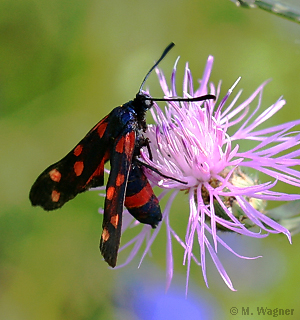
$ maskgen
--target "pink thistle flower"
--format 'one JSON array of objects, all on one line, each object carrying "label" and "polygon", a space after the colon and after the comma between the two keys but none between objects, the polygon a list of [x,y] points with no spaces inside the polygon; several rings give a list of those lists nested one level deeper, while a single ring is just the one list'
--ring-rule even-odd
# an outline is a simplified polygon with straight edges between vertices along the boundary
[{"label": "pink thistle flower", "polygon": [[[141,150],[141,160],[156,169],[164,175],[175,178],[183,183],[163,177],[149,169],[144,169],[149,180],[163,190],[158,198],[169,197],[163,212],[163,220],[153,232],[150,226],[144,224],[139,234],[121,248],[120,251],[129,246],[133,247],[127,259],[120,267],[129,263],[137,253],[145,240],[146,244],[140,263],[148,252],[162,226],[166,225],[167,239],[167,250],[166,268],[168,289],[173,276],[173,238],[184,248],[183,264],[187,266],[186,293],[188,289],[189,274],[192,260],[201,267],[204,280],[208,287],[208,281],[206,275],[206,248],[209,253],[220,275],[231,290],[235,290],[229,277],[218,257],[218,246],[222,246],[235,255],[244,259],[255,259],[259,257],[247,257],[240,255],[224,242],[217,231],[224,230],[251,237],[260,238],[266,237],[269,233],[284,233],[291,243],[290,231],[277,222],[281,217],[278,213],[271,218],[266,210],[266,201],[292,201],[300,199],[300,195],[277,192],[273,190],[279,180],[291,186],[300,187],[300,173],[292,168],[300,164],[300,150],[293,148],[300,144],[300,131],[292,131],[294,127],[300,124],[300,120],[293,121],[259,130],[259,126],[270,118],[284,106],[285,102],[281,97],[272,105],[264,111],[260,112],[263,90],[267,82],[260,85],[250,97],[237,106],[237,101],[243,91],[239,91],[230,104],[228,99],[239,80],[230,88],[224,98],[218,103],[221,84],[215,87],[209,80],[214,58],[210,55],[199,87],[195,91],[191,71],[186,63],[182,98],[190,98],[210,94],[216,95],[217,100],[181,102],[169,100],[163,112],[155,102],[151,111],[155,124],[149,125],[145,136],[149,138],[152,157],[151,159],[146,148]],[[182,191],[189,197],[189,206],[183,214],[188,217],[185,238],[181,239],[171,226],[171,205],[177,194]],[[178,97],[175,85],[178,58],[172,72],[170,88],[161,70],[156,70],[165,98]],[[124,211],[123,230],[139,223]],[[260,183],[256,176],[249,174],[250,170],[268,175],[268,182]],[[241,150],[239,143],[243,143],[243,140],[250,140],[256,145],[245,151]],[[250,113],[250,105],[258,97],[257,106]],[[229,136],[228,129],[235,130],[233,134]]]}]

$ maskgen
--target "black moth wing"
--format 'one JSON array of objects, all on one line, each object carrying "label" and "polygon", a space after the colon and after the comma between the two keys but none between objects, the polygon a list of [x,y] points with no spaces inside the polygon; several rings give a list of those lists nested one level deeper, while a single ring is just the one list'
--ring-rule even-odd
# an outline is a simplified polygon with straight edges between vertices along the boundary
[{"label": "black moth wing", "polygon": [[136,139],[136,132],[129,124],[123,132],[115,141],[115,143],[111,152],[111,169],[106,188],[106,195],[104,209],[103,226],[103,230],[100,241],[100,251],[105,260],[111,267],[115,267],[117,260],[117,256],[120,242],[122,221],[122,215],[126,189],[127,186],[128,176],[131,169],[132,161],[135,149]]},{"label": "black moth wing", "polygon": [[39,205],[46,210],[53,210],[62,207],[68,201],[74,198],[77,194],[85,191],[90,188],[104,185],[104,165],[110,157],[108,145],[111,144],[111,136],[109,126],[110,118],[110,114],[97,123],[89,132],[64,158],[50,166],[39,175],[32,187],[30,191],[29,197],[33,206]]}]

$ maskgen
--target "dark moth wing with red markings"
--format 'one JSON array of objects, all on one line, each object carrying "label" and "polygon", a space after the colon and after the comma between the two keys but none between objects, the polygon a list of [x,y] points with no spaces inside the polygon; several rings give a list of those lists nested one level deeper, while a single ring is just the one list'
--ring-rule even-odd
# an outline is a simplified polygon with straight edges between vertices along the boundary
[{"label": "dark moth wing with red markings", "polygon": [[161,209],[160,208],[159,201],[155,195],[151,186],[141,167],[137,162],[133,162],[132,167],[128,179],[125,201],[124,204],[129,212],[135,219],[144,224],[148,224],[155,228],[159,223],[162,219]]},{"label": "dark moth wing with red markings", "polygon": [[[103,256],[110,266],[115,267],[116,263],[121,233],[123,204],[125,205],[130,214],[141,223],[148,224],[155,228],[162,219],[162,215],[158,200],[154,193],[150,184],[139,164],[133,159],[132,165],[129,160],[132,150],[133,132],[129,132],[126,136],[119,139],[116,144],[116,150],[112,156],[115,161],[112,163],[110,176],[107,184],[103,224],[103,230],[100,242],[100,249]],[[119,166],[119,170],[115,170],[117,165]],[[129,170],[130,164],[132,168]]]},{"label": "dark moth wing with red markings", "polygon": [[62,207],[68,201],[74,198],[77,194],[85,191],[90,188],[104,185],[104,164],[110,157],[110,150],[104,147],[109,143],[111,137],[106,127],[109,126],[110,114],[95,126],[65,157],[42,172],[31,188],[29,197],[33,206],[39,205],[46,210],[53,210]]},{"label": "dark moth wing with red markings", "polygon": [[118,137],[115,142],[114,147],[111,154],[113,161],[111,161],[111,169],[107,184],[104,210],[103,225],[103,230],[100,242],[100,251],[107,262],[110,266],[115,267],[116,263],[121,234],[122,216],[124,201],[129,173],[131,168],[132,160],[135,148],[136,135],[132,127],[128,124],[127,132]]},{"label": "dark moth wing with red markings", "polygon": [[[33,206],[39,205],[46,210],[53,210],[61,207],[79,193],[83,192],[93,187],[102,186],[104,182],[104,164],[110,159],[111,169],[107,184],[103,222],[103,230],[100,245],[101,253],[110,266],[114,267],[116,264],[121,232],[123,205],[126,197],[129,211],[140,221],[155,227],[161,219],[161,214],[158,202],[139,164],[135,164],[136,158],[140,153],[140,149],[145,143],[145,139],[142,133],[146,128],[145,117],[146,110],[153,105],[147,101],[147,96],[139,93],[134,100],[112,110],[112,112],[97,124],[63,159],[47,168],[37,179],[31,189],[29,196]],[[146,218],[147,214],[158,217],[154,220]],[[155,206],[147,206],[147,200],[149,204],[155,201]],[[134,193],[140,193],[138,197],[134,197]],[[151,213],[151,207],[155,208],[155,212]],[[134,201],[137,201],[135,206]]]}]

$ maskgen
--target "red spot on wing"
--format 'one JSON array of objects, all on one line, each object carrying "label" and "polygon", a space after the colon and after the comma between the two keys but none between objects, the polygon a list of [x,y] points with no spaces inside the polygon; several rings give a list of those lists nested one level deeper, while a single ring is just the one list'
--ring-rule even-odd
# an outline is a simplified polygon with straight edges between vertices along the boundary
[{"label": "red spot on wing", "polygon": [[107,117],[105,117],[100,123],[97,129],[98,134],[100,138],[102,138],[106,130],[108,123],[108,122],[103,121],[106,120]]},{"label": "red spot on wing", "polygon": [[81,153],[83,149],[82,145],[78,145],[74,150],[73,152],[75,156],[79,156]]},{"label": "red spot on wing", "polygon": [[124,149],[124,145],[125,139],[123,135],[117,143],[115,149],[115,151],[119,153],[123,153]]},{"label": "red spot on wing", "polygon": [[56,169],[54,169],[49,172],[49,173],[51,180],[53,180],[55,182],[59,182],[61,178],[61,173]]},{"label": "red spot on wing", "polygon": [[111,186],[107,189],[106,196],[107,200],[112,200],[115,192],[115,188],[112,186]]},{"label": "red spot on wing", "polygon": [[84,168],[84,163],[81,161],[77,161],[76,163],[75,161],[74,167],[74,171],[76,175],[76,176],[80,176],[81,175]]},{"label": "red spot on wing", "polygon": [[102,234],[102,236],[101,236],[104,242],[106,242],[108,240],[110,236],[108,230],[105,228],[104,227]]},{"label": "red spot on wing", "polygon": [[116,186],[118,186],[118,187],[122,185],[124,182],[125,178],[124,174],[120,174],[120,172],[117,176],[116,181]]},{"label": "red spot on wing", "polygon": [[117,228],[119,221],[119,216],[118,214],[113,216],[112,216],[110,220],[110,221],[114,228]]},{"label": "red spot on wing", "polygon": [[135,133],[136,132],[132,131],[121,137],[117,143],[115,147],[115,151],[119,153],[121,153],[126,152],[124,153],[128,156],[126,157],[132,156],[133,150],[135,146]]},{"label": "red spot on wing", "polygon": [[53,190],[51,194],[51,198],[53,202],[58,202],[60,197],[60,193],[58,191],[54,190]]},{"label": "red spot on wing", "polygon": [[126,157],[132,156],[134,147],[135,147],[135,133],[136,132],[132,131],[128,133],[127,133],[125,137],[125,154],[128,156]]},{"label": "red spot on wing", "polygon": [[125,200],[125,206],[128,208],[135,208],[140,207],[146,204],[150,199],[153,194],[153,192],[152,188],[148,182],[145,187],[139,192],[132,196],[126,197]]}]

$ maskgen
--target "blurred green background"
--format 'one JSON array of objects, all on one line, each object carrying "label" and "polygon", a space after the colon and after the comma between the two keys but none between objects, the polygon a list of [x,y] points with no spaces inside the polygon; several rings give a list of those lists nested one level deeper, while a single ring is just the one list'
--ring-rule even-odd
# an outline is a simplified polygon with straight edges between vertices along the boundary
[{"label": "blurred green background", "polygon": [[[205,287],[200,268],[194,265],[191,270],[189,303],[184,296],[185,268],[182,264],[182,248],[174,242],[175,276],[169,293],[164,294],[165,246],[164,226],[153,246],[153,256],[146,258],[141,268],[137,270],[138,258],[124,269],[110,270],[100,256],[98,245],[102,227],[102,217],[97,212],[104,202],[94,191],[82,194],[58,211],[49,213],[29,205],[28,194],[31,185],[42,170],[65,155],[91,128],[113,108],[133,98],[145,74],[171,40],[177,44],[160,65],[169,77],[175,59],[180,55],[179,74],[183,74],[184,62],[189,61],[194,78],[200,78],[208,55],[214,55],[215,61],[211,80],[216,83],[222,78],[222,96],[238,77],[243,76],[238,88],[244,88],[241,102],[267,78],[274,79],[264,90],[263,105],[265,109],[283,95],[287,102],[286,107],[266,124],[273,125],[300,118],[300,26],[259,10],[246,10],[238,8],[228,0],[143,1],[63,0],[0,0],[0,133],[1,137],[0,248],[0,319],[8,320],[119,319],[158,319],[159,301],[163,310],[174,310],[181,304],[191,311],[190,302],[197,310],[188,319],[231,319],[229,308],[238,307],[240,312],[234,319],[253,318],[241,315],[241,307],[295,308],[294,317],[286,315],[286,319],[299,318],[299,260],[300,235],[295,235],[292,247],[284,236],[277,235],[261,240],[246,239],[240,236],[226,235],[228,241],[240,254],[257,255],[264,254],[263,258],[253,261],[242,261],[220,249],[220,255],[237,291],[231,293],[209,261],[208,268],[209,290]],[[179,215],[189,209],[186,195],[180,195],[172,210],[174,228],[184,234],[188,215]],[[154,73],[147,82],[154,96],[162,96]],[[165,318],[180,319],[179,314],[166,313]],[[129,230],[122,238],[123,243],[132,237]],[[299,193],[296,188],[289,188],[289,192]],[[288,191],[284,185],[277,190]],[[259,319],[271,319],[260,314]]]}]

